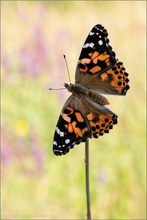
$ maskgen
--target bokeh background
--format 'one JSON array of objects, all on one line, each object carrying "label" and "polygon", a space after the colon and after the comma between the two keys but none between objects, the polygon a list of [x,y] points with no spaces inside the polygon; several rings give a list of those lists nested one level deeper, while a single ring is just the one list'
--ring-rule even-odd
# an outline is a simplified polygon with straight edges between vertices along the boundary
[{"label": "bokeh background", "polygon": [[95,24],[100,23],[108,30],[110,42],[119,59],[123,62],[129,74],[131,88],[126,97],[112,96],[107,97],[111,103],[109,108],[119,116],[119,122],[110,133],[96,140],[90,140],[90,174],[91,210],[93,219],[145,219],[146,184],[145,133],[146,80],[145,74],[146,68],[146,38],[145,34],[146,24],[145,20],[146,10],[146,1],[1,1],[1,29],[2,33],[1,42],[1,113],[2,117],[1,124],[1,182],[2,186],[1,197],[1,219],[86,219],[85,181],[84,158],[84,144],[78,145],[65,156],[61,157],[54,156],[52,152],[52,143],[55,127],[62,107],[69,94],[66,90],[54,91],[49,91],[49,88],[62,88],[64,82],[69,82],[63,54],[66,54],[71,78],[74,83],[76,65],[83,44],[89,32]]}]

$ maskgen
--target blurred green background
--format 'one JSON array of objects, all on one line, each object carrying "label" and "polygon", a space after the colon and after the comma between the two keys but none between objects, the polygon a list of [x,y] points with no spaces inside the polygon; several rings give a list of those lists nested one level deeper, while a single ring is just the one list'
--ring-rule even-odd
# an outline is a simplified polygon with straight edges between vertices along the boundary
[{"label": "blurred green background", "polygon": [[146,120],[145,111],[146,101],[145,97],[146,91],[145,82],[146,60],[145,56],[146,48],[145,27],[146,1],[1,1],[1,28],[2,32],[1,57],[1,113],[2,117],[1,126],[1,179],[2,183],[1,202],[1,219],[86,219],[85,182],[84,155],[84,144],[78,145],[65,156],[59,157],[54,156],[52,152],[52,142],[55,128],[62,106],[69,95],[68,91],[49,91],[48,87],[57,88],[63,87],[63,83],[69,81],[63,55],[66,54],[71,77],[74,82],[76,64],[83,44],[89,32],[95,24],[100,23],[108,30],[110,42],[119,60],[123,62],[129,74],[131,88],[126,97],[108,96],[110,103],[109,108],[119,116],[118,123],[111,132],[96,140],[90,140],[90,174],[91,210],[93,219],[145,219],[146,196],[145,141],[145,124]]}]

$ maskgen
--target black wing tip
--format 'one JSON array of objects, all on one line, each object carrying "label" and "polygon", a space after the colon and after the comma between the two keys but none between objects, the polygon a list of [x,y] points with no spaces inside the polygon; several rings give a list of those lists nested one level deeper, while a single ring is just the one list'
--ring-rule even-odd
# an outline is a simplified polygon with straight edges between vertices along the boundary
[{"label": "black wing tip", "polygon": [[130,86],[128,85],[124,88],[123,89],[121,93],[122,95],[126,95],[128,91],[130,88]]},{"label": "black wing tip", "polygon": [[71,146],[65,146],[67,147],[63,146],[65,147],[60,146],[60,148],[57,146],[53,146],[53,151],[54,155],[58,156],[62,156],[67,154],[70,150],[71,149],[75,146],[73,145],[69,145]]},{"label": "black wing tip", "polygon": [[78,140],[70,145],[65,146],[67,147],[63,146],[65,147],[60,147],[60,148],[55,145],[54,147],[53,145],[53,151],[54,155],[58,156],[62,156],[67,154],[70,150],[74,148],[75,145],[78,145],[82,142],[86,142],[90,137],[89,135],[88,137],[84,137],[80,140]]},{"label": "black wing tip", "polygon": [[70,150],[65,151],[55,150],[53,150],[54,155],[58,156],[62,156],[68,153],[69,151]]}]

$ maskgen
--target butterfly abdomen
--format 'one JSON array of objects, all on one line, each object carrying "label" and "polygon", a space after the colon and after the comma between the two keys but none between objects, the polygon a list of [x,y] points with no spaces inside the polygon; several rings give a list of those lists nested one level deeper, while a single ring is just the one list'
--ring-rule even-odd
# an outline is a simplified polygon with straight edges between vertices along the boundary
[{"label": "butterfly abdomen", "polygon": [[106,99],[108,98],[106,98],[100,94],[96,92],[90,91],[89,92],[89,98],[93,101],[94,99],[94,103],[95,102],[102,105],[108,105],[109,103],[110,102]]},{"label": "butterfly abdomen", "polygon": [[67,89],[69,92],[74,93],[72,94],[78,97],[86,97],[95,102],[101,105],[108,105],[109,103],[109,101],[103,96],[97,92],[93,91],[92,91],[86,87],[80,84],[67,84],[65,83],[64,85]]}]

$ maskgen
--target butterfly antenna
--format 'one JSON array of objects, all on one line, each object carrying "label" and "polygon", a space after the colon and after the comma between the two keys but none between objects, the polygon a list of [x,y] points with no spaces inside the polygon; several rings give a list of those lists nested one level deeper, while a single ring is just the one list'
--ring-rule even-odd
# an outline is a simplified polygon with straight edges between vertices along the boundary
[{"label": "butterfly antenna", "polygon": [[[67,69],[69,80],[70,84],[71,82],[71,78],[70,77],[69,70],[67,62],[66,57],[67,56],[63,55]],[[63,90],[67,88],[56,88],[58,89],[54,88],[49,88],[49,90]]]},{"label": "butterfly antenna", "polygon": [[49,90],[63,90],[67,88],[56,88],[58,89],[54,88],[49,88]]},{"label": "butterfly antenna", "polygon": [[63,55],[66,65],[68,74],[70,84],[71,82],[71,78],[70,77],[69,70],[67,62],[66,57],[67,56]]}]

